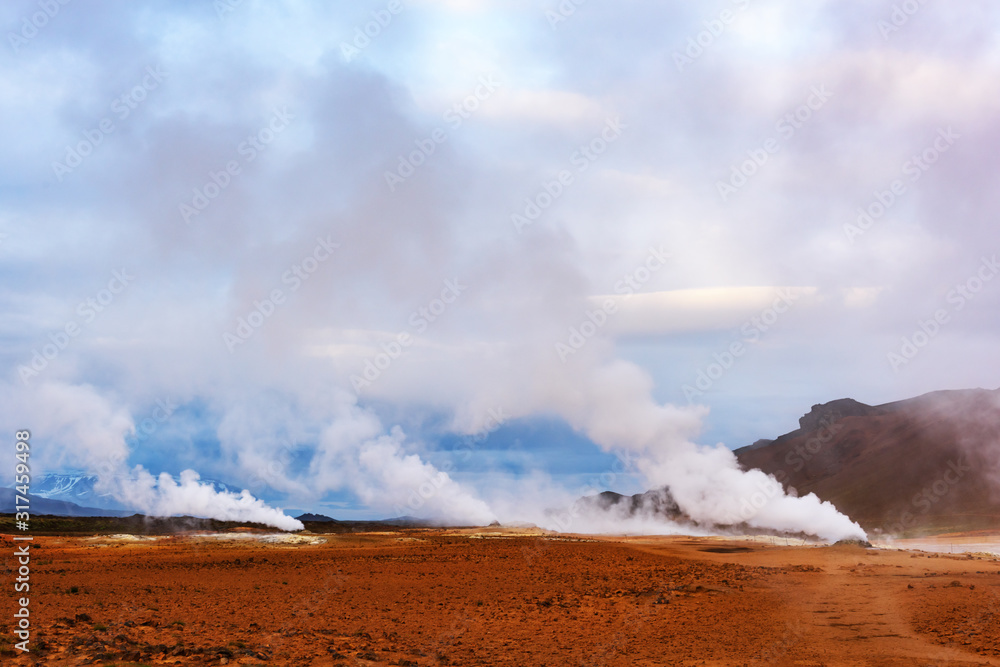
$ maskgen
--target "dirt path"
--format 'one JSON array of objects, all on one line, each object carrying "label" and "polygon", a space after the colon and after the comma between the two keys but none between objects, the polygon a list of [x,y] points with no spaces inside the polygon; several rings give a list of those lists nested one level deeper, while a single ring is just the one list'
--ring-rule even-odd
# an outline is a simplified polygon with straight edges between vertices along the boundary
[{"label": "dirt path", "polygon": [[831,572],[809,576],[800,576],[798,581],[783,580],[781,587],[792,594],[787,598],[789,615],[802,619],[803,635],[799,653],[817,665],[869,665],[874,656],[880,656],[880,665],[943,665],[1000,665],[997,660],[970,655],[968,651],[939,645],[914,631],[904,603],[899,598],[899,583],[883,577],[861,574],[856,570]]},{"label": "dirt path", "polygon": [[[636,545],[640,550],[684,557],[697,557],[718,562],[777,567],[785,570],[765,579],[764,589],[782,597],[789,636],[784,646],[761,664],[835,667],[861,665],[1000,665],[1000,565],[997,561],[855,548],[780,548],[754,547],[749,551],[726,554],[704,553],[695,541],[667,547]],[[966,609],[954,613],[962,603]]]}]

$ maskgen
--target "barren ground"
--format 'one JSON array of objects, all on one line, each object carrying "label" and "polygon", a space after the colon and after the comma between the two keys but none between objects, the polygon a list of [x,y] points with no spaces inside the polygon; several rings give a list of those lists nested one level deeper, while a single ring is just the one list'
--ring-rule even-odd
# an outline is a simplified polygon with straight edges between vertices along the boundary
[{"label": "barren ground", "polygon": [[31,562],[32,655],[13,654],[13,541],[1,535],[5,591],[0,619],[0,662],[12,665],[142,664],[363,665],[1000,665],[1000,563],[989,557],[876,550],[853,547],[792,547],[708,538],[593,538],[482,531],[415,530],[380,534],[324,535],[320,544],[292,544],[186,536],[145,542],[111,538],[36,537]]}]

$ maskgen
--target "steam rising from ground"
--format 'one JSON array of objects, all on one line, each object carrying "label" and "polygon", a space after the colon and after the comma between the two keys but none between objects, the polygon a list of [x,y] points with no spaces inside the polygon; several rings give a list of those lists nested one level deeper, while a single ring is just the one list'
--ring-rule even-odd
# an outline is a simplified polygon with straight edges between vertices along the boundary
[{"label": "steam rising from ground", "polygon": [[304,526],[301,521],[291,517],[255,498],[245,489],[239,494],[214,489],[211,485],[199,482],[199,474],[192,470],[186,470],[181,473],[179,485],[170,475],[162,472],[157,478],[138,466],[133,474],[126,478],[118,478],[117,483],[110,489],[119,500],[152,516],[170,516],[174,515],[203,516],[220,520],[259,523],[287,531],[302,530]]},{"label": "steam rising from ground", "polygon": [[[99,477],[97,491],[109,494],[127,506],[153,516],[193,515],[221,520],[259,523],[288,531],[302,529],[304,524],[259,500],[247,489],[239,493],[227,492],[201,481],[196,470],[182,470],[179,483],[167,472],[155,476],[141,466],[129,469],[125,463],[129,454],[126,436],[135,429],[131,416],[91,386],[47,382],[34,391],[13,395],[26,418],[40,425],[33,431],[36,441],[75,443],[76,447],[38,452],[50,468],[80,467]],[[300,500],[316,502],[325,492],[347,488],[353,491],[363,503],[388,513],[407,506],[415,495],[422,499],[419,507],[423,515],[466,525],[483,525],[496,519],[487,504],[457,484],[449,475],[404,449],[405,435],[397,426],[387,433],[372,412],[359,408],[347,393],[336,393],[334,416],[321,436],[307,469],[295,475],[282,467],[271,471],[253,464],[273,460],[276,438],[241,441],[239,432],[225,431],[222,441],[238,453],[245,470],[265,471],[266,481],[272,487],[295,492]],[[239,412],[241,422],[250,419],[245,412]],[[44,414],[30,415],[44,405]],[[255,451],[255,441],[262,447]]]},{"label": "steam rising from ground", "polygon": [[[414,452],[399,426],[386,430],[372,411],[359,407],[347,392],[335,392],[329,405],[333,410],[304,469],[282,466],[267,473],[267,485],[303,501],[319,501],[326,493],[349,488],[367,506],[396,516],[410,507],[413,514],[464,525],[483,525],[500,517],[505,521],[528,520],[549,528],[574,532],[696,532],[742,525],[781,532],[804,533],[831,540],[865,535],[858,525],[812,494],[801,498],[786,496],[776,480],[757,470],[741,471],[734,454],[724,446],[705,447],[693,443],[705,412],[702,408],[659,405],[650,398],[650,380],[642,370],[627,362],[613,361],[583,370],[575,390],[532,397],[518,408],[526,415],[552,409],[606,450],[624,452],[649,488],[668,487],[679,508],[697,527],[646,511],[633,516],[583,509],[576,502],[581,492],[557,488],[543,476],[518,481],[507,494],[494,493],[489,503]],[[38,391],[38,402],[51,408],[45,427],[47,437],[81,444],[63,463],[82,465],[100,476],[102,488],[126,504],[154,516],[188,514],[226,520],[258,522],[284,530],[300,530],[303,524],[260,501],[248,489],[239,494],[222,491],[202,482],[194,470],[184,470],[178,483],[167,473],[155,476],[140,466],[127,470],[125,435],[134,428],[130,417],[91,387],[46,382]],[[274,453],[274,440],[248,417],[251,408],[219,429],[223,447],[231,451],[245,470]],[[542,510],[554,507],[570,508],[553,514]]]},{"label": "steam rising from ground", "polygon": [[[153,516],[193,515],[221,520],[260,523],[284,530],[301,530],[302,523],[269,506],[246,491],[239,494],[218,490],[211,485],[200,481],[198,473],[192,470],[181,471],[179,483],[166,473],[154,476],[138,465],[130,471],[125,464],[129,451],[124,437],[134,430],[133,420],[124,409],[112,405],[111,401],[90,385],[71,385],[53,382],[40,385],[36,391],[18,393],[8,398],[19,408],[23,419],[37,425],[32,431],[36,457],[50,468],[78,467],[98,476],[97,491],[109,494],[125,505]],[[51,448],[50,443],[70,443],[74,446]]]},{"label": "steam rising from ground", "polygon": [[[706,410],[699,407],[682,408],[656,404],[650,395],[651,381],[642,370],[630,363],[615,360],[583,373],[583,382],[570,394],[574,400],[553,405],[570,423],[608,451],[624,451],[649,488],[667,487],[682,511],[702,527],[748,526],[782,532],[803,533],[829,540],[866,536],[860,526],[841,513],[830,502],[821,502],[813,493],[803,497],[787,497],[778,481],[758,470],[743,471],[732,451],[723,446],[699,446],[692,441],[699,429]],[[543,523],[554,529],[579,532],[604,532],[619,519],[574,506],[569,510],[556,513]],[[620,524],[644,533],[691,529],[683,527],[648,512]]]}]

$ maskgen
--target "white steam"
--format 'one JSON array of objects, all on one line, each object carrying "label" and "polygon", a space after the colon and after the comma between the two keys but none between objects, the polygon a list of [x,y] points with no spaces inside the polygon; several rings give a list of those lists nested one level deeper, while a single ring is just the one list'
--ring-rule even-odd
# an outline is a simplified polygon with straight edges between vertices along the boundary
[{"label": "white steam", "polygon": [[[518,408],[526,413],[554,410],[605,450],[623,452],[650,489],[667,486],[682,511],[702,527],[734,527],[743,524],[755,528],[786,533],[802,533],[830,540],[865,537],[862,527],[813,494],[802,497],[787,496],[774,478],[758,470],[743,471],[732,451],[722,445],[702,446],[694,443],[706,410],[698,406],[684,407],[656,404],[651,395],[652,381],[643,370],[621,359],[603,363],[598,359],[583,357],[575,368],[567,370],[565,391],[549,391],[534,404]],[[561,508],[575,507],[535,521],[552,529],[574,532],[691,532],[691,527],[680,528],[666,518],[649,515],[627,519],[618,513],[584,512],[570,502],[563,502]],[[524,399],[525,392],[508,396]],[[592,494],[604,489],[589,489]]]},{"label": "white steam", "polygon": [[[491,504],[421,457],[398,426],[386,431],[372,411],[359,407],[352,395],[336,391],[328,402],[326,424],[304,466],[274,464],[276,437],[266,431],[296,418],[295,411],[254,421],[266,409],[253,404],[231,411],[218,430],[224,452],[233,455],[243,473],[258,473],[270,488],[290,494],[297,502],[321,502],[328,493],[348,489],[366,506],[385,515],[409,514],[464,525],[483,525],[497,519],[531,521],[545,527],[574,532],[693,533],[691,524],[675,524],[666,517],[587,512],[553,517],[541,510],[551,506],[572,506],[579,496],[540,475],[514,482],[509,494],[492,494]],[[758,470],[742,471],[733,452],[723,446],[705,447],[694,443],[705,409],[659,405],[650,396],[650,378],[635,365],[618,361],[570,370],[574,391],[521,392],[516,417],[554,411],[606,450],[624,452],[649,488],[668,487],[680,510],[703,529],[744,525],[759,529],[814,535],[827,540],[865,536],[860,526],[814,495],[795,497],[785,495],[777,481]],[[129,413],[90,386],[46,382],[30,395],[47,409],[35,437],[79,446],[58,448],[59,455],[47,457],[50,467],[75,465],[99,475],[102,489],[127,505],[153,516],[192,515],[223,520],[257,522],[284,530],[302,529],[302,524],[245,491],[239,494],[217,490],[192,469],[182,472],[179,483],[167,474],[155,475],[139,466],[128,470],[125,437],[134,427]]]},{"label": "white steam", "polygon": [[[324,495],[348,489],[367,507],[385,516],[412,515],[465,525],[483,525],[497,518],[485,502],[453,480],[448,474],[423,459],[398,426],[386,430],[372,411],[360,408],[352,395],[336,390],[324,404],[326,425],[322,430],[305,466],[297,468],[284,448],[276,445],[284,439],[274,430],[284,424],[269,417],[259,418],[269,407],[253,401],[250,409],[234,408],[227,415],[219,432],[223,450],[232,454],[244,469],[275,490],[293,494],[300,503],[314,505],[322,503]],[[288,420],[305,419],[300,415],[283,412],[282,418]]]},{"label": "white steam", "polygon": [[655,404],[648,392],[649,380],[639,368],[624,362],[614,362],[593,375],[593,382],[599,389],[578,414],[575,424],[603,448],[628,451],[651,489],[666,485],[682,510],[701,525],[732,526],[744,523],[754,527],[784,532],[801,532],[829,540],[865,536],[863,529],[827,502],[822,502],[813,494],[801,498],[786,496],[778,481],[758,470],[742,471],[732,451],[721,445],[711,447],[695,445],[690,439],[700,425],[701,409],[685,409]]},{"label": "white steam", "polygon": [[125,437],[134,430],[134,423],[126,410],[112,405],[111,399],[101,395],[91,385],[73,385],[49,381],[32,390],[21,390],[8,395],[19,415],[20,422],[32,431],[32,461],[42,464],[32,469],[80,468],[98,476],[97,489],[112,496],[124,504],[152,516],[190,515],[221,520],[259,523],[284,530],[302,530],[302,523],[255,498],[246,490],[239,494],[217,490],[212,485],[200,482],[198,473],[190,469],[181,472],[179,484],[166,472],[155,477],[140,466],[131,471],[127,470],[128,448]]},{"label": "white steam", "polygon": [[638,462],[652,486],[667,485],[678,504],[692,519],[703,525],[735,526],[744,523],[752,527],[790,533],[800,532],[831,540],[865,537],[863,529],[828,502],[822,501],[812,493],[802,497],[793,497],[785,494],[781,485],[774,477],[758,470],[743,471],[732,451],[723,446],[705,447],[684,443],[668,454],[654,459],[644,452]]},{"label": "white steam", "polygon": [[191,515],[227,521],[252,522],[271,526],[286,531],[302,530],[304,526],[300,520],[291,517],[255,498],[247,490],[237,493],[216,490],[213,486],[200,482],[198,473],[192,470],[186,470],[181,473],[179,485],[167,472],[155,477],[138,465],[129,478],[118,478],[111,488],[115,496],[122,502],[151,516]]}]

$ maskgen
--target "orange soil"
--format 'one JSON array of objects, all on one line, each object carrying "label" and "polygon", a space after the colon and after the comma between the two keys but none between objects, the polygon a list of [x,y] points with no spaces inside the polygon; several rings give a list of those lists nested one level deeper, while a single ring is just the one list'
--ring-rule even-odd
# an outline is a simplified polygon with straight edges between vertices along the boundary
[{"label": "orange soil", "polygon": [[32,654],[12,653],[13,541],[0,535],[0,569],[6,570],[0,621],[0,662],[12,665],[142,664],[359,665],[1000,665],[1000,563],[990,558],[923,554],[844,547],[785,547],[709,538],[611,538],[527,537],[487,531],[411,531],[387,534],[327,535],[324,545],[291,545],[217,541],[187,536],[142,543],[60,537],[36,537],[31,562]]}]

